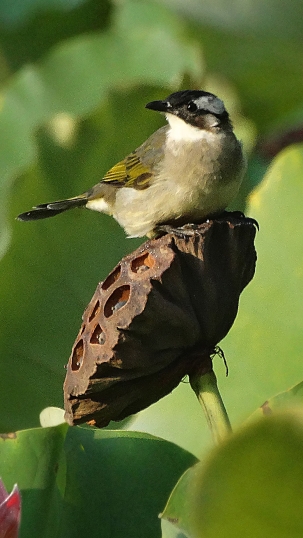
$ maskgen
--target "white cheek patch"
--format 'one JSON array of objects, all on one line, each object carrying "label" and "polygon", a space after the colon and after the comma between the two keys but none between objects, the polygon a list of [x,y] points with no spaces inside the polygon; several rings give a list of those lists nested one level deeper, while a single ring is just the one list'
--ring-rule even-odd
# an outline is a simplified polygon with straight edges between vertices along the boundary
[{"label": "white cheek patch", "polygon": [[207,131],[191,125],[186,122],[180,118],[172,114],[168,113],[165,115],[170,126],[170,128],[167,134],[169,139],[172,141],[188,141],[209,140],[213,139],[216,135]]},{"label": "white cheek patch", "polygon": [[102,198],[96,199],[98,198],[91,200],[90,200],[86,203],[86,207],[89,209],[94,210],[99,212],[103,212],[109,214],[112,212],[107,202]]}]

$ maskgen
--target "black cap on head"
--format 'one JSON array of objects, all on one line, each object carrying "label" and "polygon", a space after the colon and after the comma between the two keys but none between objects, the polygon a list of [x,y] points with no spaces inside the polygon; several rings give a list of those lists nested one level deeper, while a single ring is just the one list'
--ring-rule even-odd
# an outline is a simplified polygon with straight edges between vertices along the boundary
[{"label": "black cap on head", "polygon": [[165,99],[161,101],[154,101],[147,104],[146,108],[159,111],[159,112],[170,113],[179,116],[186,121],[194,124],[193,119],[206,114],[210,114],[214,115],[221,120],[228,120],[228,114],[225,108],[223,101],[211,93],[198,90],[186,90],[173,93]]},{"label": "black cap on head", "polygon": [[211,113],[216,115],[220,115],[226,112],[223,101],[214,95],[208,92],[196,90],[186,90],[184,91],[176,92],[168,96],[165,101],[170,104],[174,108],[178,108],[183,106],[192,104],[196,106],[195,113]]}]

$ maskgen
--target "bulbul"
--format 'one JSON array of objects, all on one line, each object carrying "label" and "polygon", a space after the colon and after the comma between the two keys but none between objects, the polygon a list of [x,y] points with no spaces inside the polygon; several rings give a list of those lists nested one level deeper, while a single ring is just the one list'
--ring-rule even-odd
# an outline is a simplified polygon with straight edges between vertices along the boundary
[{"label": "bulbul", "polygon": [[71,208],[85,206],[86,208],[112,215],[130,237],[153,236],[158,226],[169,225],[176,227],[189,223],[197,223],[217,214],[222,213],[237,193],[245,171],[245,162],[241,144],[234,134],[231,122],[223,102],[217,97],[209,92],[194,90],[174,92],[165,99],[148,103],[146,108],[160,112],[166,116],[168,124],[155,132],[138,148],[110,169],[98,183],[85,193],[69,199],[38,205],[33,210],[20,214],[18,219],[24,221],[41,219],[54,216]]}]

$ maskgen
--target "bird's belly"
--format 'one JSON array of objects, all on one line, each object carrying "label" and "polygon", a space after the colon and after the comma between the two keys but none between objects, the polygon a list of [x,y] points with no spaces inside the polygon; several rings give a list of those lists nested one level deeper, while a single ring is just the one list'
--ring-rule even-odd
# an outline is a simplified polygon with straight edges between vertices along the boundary
[{"label": "bird's belly", "polygon": [[117,193],[113,215],[129,236],[138,237],[148,234],[157,224],[176,221],[181,219],[185,222],[191,222],[203,219],[212,214],[223,211],[236,194],[240,185],[239,177],[225,183],[212,177],[188,177],[177,183],[175,178],[158,180],[148,188],[142,191],[131,188],[122,188]]}]

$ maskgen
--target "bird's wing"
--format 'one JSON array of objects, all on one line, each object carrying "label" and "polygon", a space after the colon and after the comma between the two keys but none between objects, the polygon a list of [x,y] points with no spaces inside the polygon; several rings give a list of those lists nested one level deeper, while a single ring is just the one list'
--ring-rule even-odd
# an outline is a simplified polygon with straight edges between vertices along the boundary
[{"label": "bird's wing", "polygon": [[130,187],[140,189],[146,188],[153,174],[149,167],[143,164],[136,152],[133,152],[124,159],[111,168],[105,175],[101,183],[105,183],[110,184],[116,187]]},{"label": "bird's wing", "polygon": [[103,178],[92,190],[88,196],[93,198],[100,195],[106,185],[117,188],[122,187],[128,187],[140,190],[148,187],[163,157],[167,127],[168,126],[164,126],[151,135],[146,141],[133,152],[115,165],[107,172]]}]

